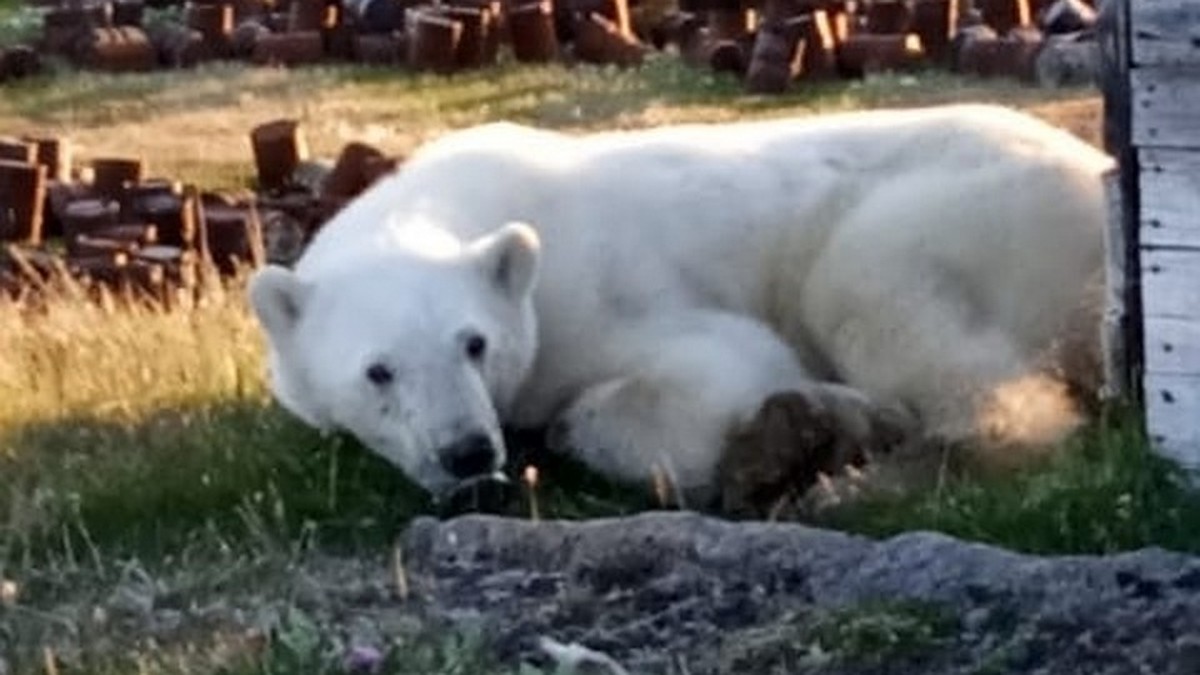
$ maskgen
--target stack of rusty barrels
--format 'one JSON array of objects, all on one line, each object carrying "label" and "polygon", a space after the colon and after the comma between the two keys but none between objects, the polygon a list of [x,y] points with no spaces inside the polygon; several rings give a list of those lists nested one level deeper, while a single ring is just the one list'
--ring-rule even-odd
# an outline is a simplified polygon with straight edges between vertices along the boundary
[{"label": "stack of rusty barrels", "polygon": [[1044,80],[1054,73],[1039,73],[1045,66],[1054,69],[1057,56],[1082,51],[1084,59],[1098,62],[1099,52],[1093,31],[1096,20],[1096,10],[1091,0],[979,0],[971,9],[963,12],[955,42],[954,59],[950,65],[959,72],[982,77],[1005,77],[1037,81],[1042,84],[1055,84]]},{"label": "stack of rusty barrels", "polygon": [[314,234],[347,203],[400,165],[401,159],[360,141],[347,143],[333,161],[313,160],[299,121],[279,118],[258,125],[249,133],[259,180],[255,192],[234,194],[202,191],[169,178],[151,177],[142,158],[101,155],[79,162],[68,140],[57,138],[0,138],[0,291],[11,295],[42,287],[51,276],[65,272],[101,287],[127,289],[166,299],[179,289],[194,289],[199,275],[208,269],[226,277],[266,262],[291,264]]},{"label": "stack of rusty barrels", "polygon": [[871,71],[906,69],[932,58],[937,59],[951,41],[957,0],[864,0],[855,3],[844,0],[766,0],[752,5],[740,0],[690,0],[667,28],[665,40],[674,43],[688,63],[742,76],[747,90],[757,93],[781,93],[795,81],[859,75]]},{"label": "stack of rusty barrels", "polygon": [[[785,92],[793,81],[848,76],[936,65],[984,77],[1007,76],[1029,79],[1047,34],[1086,28],[1096,0],[186,0],[178,21],[146,21],[143,0],[61,0],[46,13],[40,51],[68,56],[81,65],[109,71],[143,70],[159,66],[187,66],[213,59],[240,59],[263,65],[292,66],[333,60],[366,63],[445,74],[491,65],[505,49],[520,63],[575,61],[633,66],[643,61],[651,46],[673,51],[690,64],[736,74],[753,93]],[[39,53],[23,46],[0,54],[0,75],[36,71]]]},{"label": "stack of rusty barrels", "polygon": [[548,62],[562,59],[633,65],[641,62],[646,49],[631,20],[628,0],[186,0],[177,18],[148,20],[142,0],[112,0],[93,2],[63,1],[45,12],[42,38],[37,52],[65,56],[82,67],[111,71],[145,70],[157,67],[184,67],[215,59],[240,59],[263,65],[292,66],[328,61],[352,61],[447,73],[495,64],[503,47],[519,62]]},{"label": "stack of rusty barrels", "polygon": [[311,160],[309,146],[299,122],[293,119],[279,119],[257,125],[250,133],[258,184],[256,200],[260,218],[265,257],[272,262],[287,264],[295,260],[316,231],[346,204],[378,180],[396,169],[401,160],[363,142],[348,142],[332,163]]},{"label": "stack of rusty barrels", "polygon": [[[860,77],[871,72],[896,71],[936,65],[979,76],[1002,76],[1029,79],[1045,33],[1056,31],[1051,16],[1084,15],[1075,25],[1089,26],[1092,0],[763,0],[682,0],[680,10],[662,28],[661,42],[675,45],[687,63],[741,76],[747,90],[757,93],[781,93],[795,81],[837,77]],[[1070,5],[1071,11],[1060,10],[1059,5]]]},{"label": "stack of rusty barrels", "polygon": [[43,36],[41,48],[46,53],[66,57],[80,65],[98,70],[114,72],[143,71],[156,68],[159,63],[157,51],[142,26],[144,7],[140,0],[119,0],[100,4],[71,3],[49,8],[43,18]]},{"label": "stack of rusty barrels", "polygon": [[[183,283],[189,272],[189,252],[194,240],[194,227],[178,186],[170,181],[145,178],[141,160],[115,157],[94,158],[87,167],[74,167],[70,143],[64,139],[48,137],[0,140],[0,206],[0,240],[20,259],[45,262],[53,258],[46,251],[60,249],[66,253],[61,266],[78,276],[116,286],[131,287],[159,293],[169,279]],[[61,246],[42,249],[50,240],[61,240]],[[52,266],[44,264],[34,266],[49,274]]]},{"label": "stack of rusty barrels", "polygon": [[129,157],[96,157],[85,163],[74,163],[70,143],[62,138],[0,139],[0,241],[6,250],[0,265],[0,286],[11,292],[22,285],[13,280],[45,281],[51,274],[65,270],[75,277],[109,287],[133,290],[161,297],[171,289],[193,287],[200,255],[208,255],[222,272],[233,272],[238,263],[253,265],[262,261],[261,242],[253,210],[185,187],[171,179],[147,177],[143,160]]}]

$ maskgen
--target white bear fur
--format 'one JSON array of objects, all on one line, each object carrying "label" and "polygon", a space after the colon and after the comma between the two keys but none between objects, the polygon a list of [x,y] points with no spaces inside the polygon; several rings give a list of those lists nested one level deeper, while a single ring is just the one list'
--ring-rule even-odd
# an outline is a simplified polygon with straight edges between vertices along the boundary
[{"label": "white bear fur", "polygon": [[[617,478],[641,481],[663,471],[683,489],[710,487],[728,429],[753,416],[766,396],[784,390],[805,391],[833,406],[851,434],[874,405],[910,412],[924,434],[958,441],[1026,425],[1041,430],[1039,442],[1064,434],[1074,420],[1058,382],[1093,384],[1090,355],[1097,345],[1105,206],[1101,178],[1113,164],[1106,155],[1064,132],[1019,112],[979,104],[901,111],[866,112],[774,121],[682,126],[575,136],[495,123],[449,134],[421,148],[402,168],[353,202],[320,232],[293,271],[265,268],[252,281],[251,298],[270,338],[272,386],[280,402],[313,425],[347,428],[432,491],[452,484],[433,456],[434,448],[466,430],[483,429],[500,444],[500,426],[554,427],[551,438],[592,466]],[[483,368],[464,362],[455,345],[465,329],[482,330],[491,345]],[[371,359],[384,359],[398,371],[394,385],[381,392],[361,375]],[[496,292],[495,260],[511,264],[522,281]],[[1013,382],[1033,382],[1042,399],[1028,399]],[[987,421],[1007,405],[1019,420]],[[1019,401],[996,400],[1006,385]]]}]

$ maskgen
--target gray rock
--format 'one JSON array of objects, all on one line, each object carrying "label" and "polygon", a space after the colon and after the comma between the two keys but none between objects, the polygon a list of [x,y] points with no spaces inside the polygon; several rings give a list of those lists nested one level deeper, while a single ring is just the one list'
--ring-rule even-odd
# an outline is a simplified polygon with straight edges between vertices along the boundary
[{"label": "gray rock", "polygon": [[1112,556],[1041,557],[1024,555],[931,533],[913,533],[879,541],[792,524],[733,523],[686,513],[652,513],[626,518],[567,523],[470,516],[448,521],[417,519],[401,541],[413,599],[430,620],[481,622],[493,648],[505,659],[538,661],[538,644],[542,636],[604,652],[634,672],[655,673],[785,672],[1063,673],[1195,673],[1200,653],[1200,558],[1151,549]]}]

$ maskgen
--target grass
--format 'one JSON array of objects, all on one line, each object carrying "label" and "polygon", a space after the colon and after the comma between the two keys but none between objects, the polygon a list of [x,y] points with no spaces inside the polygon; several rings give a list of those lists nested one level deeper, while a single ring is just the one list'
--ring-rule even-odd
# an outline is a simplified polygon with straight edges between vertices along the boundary
[{"label": "grass", "polygon": [[1191,525],[1200,515],[1200,498],[1187,484],[1187,475],[1152,452],[1141,429],[1139,414],[1129,406],[1113,406],[1091,426],[1067,441],[1061,451],[1032,467],[1000,475],[972,473],[951,477],[934,490],[896,499],[884,499],[856,504],[829,515],[826,524],[881,537],[915,529],[930,529],[1031,553],[1108,553],[1154,545],[1182,551],[1200,552],[1200,534]]},{"label": "grass", "polygon": [[[90,610],[137,570],[180,606],[201,605],[252,588],[265,597],[287,598],[286,572],[309,556],[352,553],[365,558],[382,555],[410,517],[436,509],[396,471],[347,437],[320,437],[270,402],[261,373],[263,345],[236,283],[169,311],[142,303],[84,303],[79,289],[64,285],[37,307],[0,301],[0,577],[19,588],[18,599],[0,604],[0,657],[13,672],[42,672],[42,647],[71,636],[73,672],[234,673],[337,672],[340,645],[296,622],[275,623],[262,642],[214,634],[152,645],[106,630],[88,633]],[[966,100],[992,100],[1018,105],[1094,140],[1098,133],[1096,96],[1090,91],[1045,92],[930,73],[815,86],[778,98],[742,96],[732,80],[687,69],[668,59],[655,59],[639,71],[504,66],[450,78],[415,76],[348,66],[283,71],[217,64],[193,72],[120,76],[68,73],[7,86],[0,97],[0,133],[61,133],[75,140],[79,157],[136,153],[148,158],[152,173],[174,176],[209,187],[245,187],[253,178],[247,134],[259,122],[286,115],[303,121],[314,155],[330,156],[347,140],[365,140],[399,155],[447,129],[503,117],[574,131]],[[1033,552],[1105,552],[1153,544],[1200,552],[1200,534],[1185,527],[1200,514],[1200,501],[1180,486],[1171,469],[1151,455],[1132,412],[1114,411],[1042,466],[1004,477],[954,473],[930,493],[858,504],[824,515],[826,524],[874,535],[928,528]],[[543,470],[538,504],[544,518],[628,513],[652,505],[646,498],[601,480],[566,462],[536,458]],[[434,674],[498,672],[466,637],[412,635],[402,651],[427,657],[397,661],[384,672]],[[517,495],[508,512],[527,515],[527,495]]]},{"label": "grass", "polygon": [[957,629],[956,621],[946,608],[930,603],[910,601],[872,601],[832,611],[818,618],[810,628],[810,634],[823,651],[846,661],[867,665],[881,666],[898,660],[917,658],[934,651],[938,643],[952,636]]},{"label": "grass", "polygon": [[862,601],[838,608],[803,608],[773,624],[743,629],[725,637],[717,649],[720,673],[775,675],[802,672],[922,672],[925,659],[935,655],[939,648],[953,641],[959,629],[959,622],[951,608],[936,603],[908,600],[880,600]]},{"label": "grass", "polygon": [[355,649],[330,638],[317,624],[301,612],[293,612],[280,624],[260,656],[219,670],[219,675],[334,675],[356,669],[381,675],[473,675],[492,672],[496,675],[544,675],[543,671],[527,666],[510,669],[496,663],[489,658],[480,636],[467,632],[438,635],[418,631],[393,637],[386,650]]}]

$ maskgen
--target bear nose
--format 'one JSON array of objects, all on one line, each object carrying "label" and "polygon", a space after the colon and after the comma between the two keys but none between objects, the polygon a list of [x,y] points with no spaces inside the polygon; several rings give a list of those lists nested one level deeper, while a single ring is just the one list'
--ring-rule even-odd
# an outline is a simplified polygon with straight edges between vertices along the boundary
[{"label": "bear nose", "polygon": [[478,433],[469,435],[439,451],[439,460],[443,468],[452,475],[461,479],[469,478],[490,472],[494,469],[497,454],[489,437],[485,434]]}]

